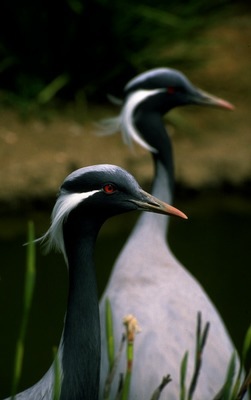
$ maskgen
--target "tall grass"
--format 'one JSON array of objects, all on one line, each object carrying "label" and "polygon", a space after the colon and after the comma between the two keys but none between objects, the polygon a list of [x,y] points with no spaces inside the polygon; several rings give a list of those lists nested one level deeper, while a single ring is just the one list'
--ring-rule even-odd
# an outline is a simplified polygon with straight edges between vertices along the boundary
[{"label": "tall grass", "polygon": [[23,309],[20,330],[17,342],[15,355],[13,376],[11,394],[13,400],[14,398],[20,381],[23,363],[25,335],[26,335],[28,320],[30,312],[32,301],[35,283],[36,276],[35,261],[35,245],[34,241],[35,237],[34,229],[34,225],[31,221],[28,224],[27,250],[26,265],[25,279],[24,286]]},{"label": "tall grass", "polygon": [[[134,347],[137,344],[135,340],[135,335],[139,330],[136,318],[130,315],[123,321],[127,331],[122,336],[119,350],[116,355],[115,352],[112,311],[110,302],[107,298],[106,307],[106,321],[107,347],[109,363],[109,371],[105,387],[104,396],[104,400],[110,400],[110,391],[112,383],[123,349],[124,343],[127,342],[127,360],[125,374],[125,379],[121,378],[118,392],[115,400],[129,400],[130,387],[131,377],[133,373]],[[33,223],[29,221],[28,226],[27,249],[25,279],[24,285],[23,308],[21,324],[16,347],[11,394],[12,400],[14,400],[19,386],[22,370],[25,344],[25,339],[34,291],[36,275],[35,260],[36,255],[35,248],[35,236]],[[248,390],[250,396],[251,376],[251,365],[246,375],[244,373],[244,367],[251,349],[251,326],[250,326],[244,339],[243,347],[239,369],[237,374],[235,374],[236,366],[236,354],[232,354],[226,374],[226,377],[221,390],[212,400],[242,400]],[[202,355],[209,332],[209,322],[202,330],[202,320],[201,313],[198,313],[195,335],[196,345],[194,371],[189,387],[186,387],[186,379],[188,360],[188,352],[186,352],[181,362],[180,369],[180,400],[192,400],[195,392],[202,364]],[[54,348],[54,368],[55,376],[54,381],[53,400],[59,400],[61,383],[60,366],[57,350]],[[171,376],[167,374],[151,396],[149,392],[149,399],[154,400],[159,399],[162,391],[171,380]]]},{"label": "tall grass", "polygon": [[[130,385],[133,372],[134,350],[134,346],[137,346],[135,334],[138,330],[138,326],[136,318],[128,315],[124,320],[124,324],[126,328],[126,334],[123,334],[119,351],[116,357],[114,356],[115,352],[114,346],[112,309],[108,298],[106,301],[106,321],[107,343],[107,349],[110,368],[105,387],[103,400],[130,400]],[[226,376],[221,389],[217,395],[211,400],[241,400],[250,389],[251,383],[251,365],[246,376],[244,372],[244,366],[247,360],[248,354],[251,350],[251,325],[245,336],[239,369],[236,375],[237,354],[233,353],[226,371]],[[197,318],[197,323],[195,329],[195,355],[194,368],[191,380],[187,388],[186,383],[187,370],[189,353],[187,351],[181,361],[180,368],[180,390],[177,394],[177,399],[184,400],[193,400],[203,362],[203,353],[209,333],[210,325],[208,321],[203,328],[202,323],[202,314],[198,311]],[[119,388],[115,398],[110,397],[111,386],[118,364],[122,352],[123,344],[126,339],[127,343],[126,362],[125,378],[122,374],[120,378]],[[151,396],[149,392],[149,400],[158,400],[163,390],[172,380],[169,374],[162,378],[162,381]],[[132,318],[135,322],[131,325]]]}]

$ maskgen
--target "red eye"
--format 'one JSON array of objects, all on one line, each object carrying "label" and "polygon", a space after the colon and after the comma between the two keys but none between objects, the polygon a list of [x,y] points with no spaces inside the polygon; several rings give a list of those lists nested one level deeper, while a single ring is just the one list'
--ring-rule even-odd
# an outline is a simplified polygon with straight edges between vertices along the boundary
[{"label": "red eye", "polygon": [[175,88],[173,87],[168,87],[167,90],[168,93],[171,94],[175,93]]},{"label": "red eye", "polygon": [[107,184],[105,185],[104,185],[103,189],[105,193],[110,194],[114,193],[117,189],[116,188],[113,184]]}]

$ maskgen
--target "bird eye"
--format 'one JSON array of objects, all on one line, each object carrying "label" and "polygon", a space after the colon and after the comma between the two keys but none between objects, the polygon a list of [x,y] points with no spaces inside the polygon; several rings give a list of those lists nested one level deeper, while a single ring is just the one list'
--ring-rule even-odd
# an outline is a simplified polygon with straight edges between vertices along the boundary
[{"label": "bird eye", "polygon": [[105,193],[110,194],[114,193],[117,189],[115,186],[116,185],[111,184],[107,184],[103,186],[103,189]]},{"label": "bird eye", "polygon": [[167,92],[170,94],[176,93],[175,92],[175,88],[170,86],[170,87],[167,88]]}]

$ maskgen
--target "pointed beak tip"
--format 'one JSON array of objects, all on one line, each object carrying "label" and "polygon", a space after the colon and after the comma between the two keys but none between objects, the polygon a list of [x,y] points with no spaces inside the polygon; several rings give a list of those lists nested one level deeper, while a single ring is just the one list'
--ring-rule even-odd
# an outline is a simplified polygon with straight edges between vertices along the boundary
[{"label": "pointed beak tip", "polygon": [[235,106],[229,102],[222,99],[219,99],[219,100],[216,105],[218,105],[218,107],[223,108],[227,110],[233,111],[235,108]]},{"label": "pointed beak tip", "polygon": [[214,106],[220,108],[221,108],[232,111],[235,109],[235,106],[231,103],[219,97],[217,97],[209,93],[202,90],[199,90],[199,99],[200,97],[199,103],[203,105],[203,104],[209,106]]},{"label": "pointed beak tip", "polygon": [[178,209],[171,205],[162,201],[146,192],[142,190],[141,189],[141,194],[143,194],[144,198],[144,200],[130,200],[137,205],[139,210],[145,211],[172,216],[178,217],[184,219],[188,219],[187,215]]},{"label": "pointed beak tip", "polygon": [[187,220],[188,219],[187,215],[179,210],[178,209],[179,212],[175,214],[177,216],[183,219]]},{"label": "pointed beak tip", "polygon": [[188,219],[187,215],[178,209],[172,206],[168,206],[167,213],[170,215],[174,216],[179,217],[186,220]]}]

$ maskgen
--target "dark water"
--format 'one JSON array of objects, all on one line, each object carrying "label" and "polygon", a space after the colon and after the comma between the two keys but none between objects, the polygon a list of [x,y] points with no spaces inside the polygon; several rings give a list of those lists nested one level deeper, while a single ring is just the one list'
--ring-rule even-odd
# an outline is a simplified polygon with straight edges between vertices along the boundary
[{"label": "dark water", "polygon": [[[251,264],[250,260],[251,204],[250,199],[245,196],[224,194],[198,196],[188,199],[178,199],[175,204],[189,215],[189,221],[173,219],[170,227],[169,238],[173,251],[182,263],[197,277],[217,306],[223,317],[236,345],[240,350],[244,335],[251,321]],[[31,212],[21,216],[16,215],[1,219],[0,226],[0,380],[0,398],[9,395],[10,389],[15,345],[20,324],[22,305],[24,270],[26,251],[22,245],[26,240],[27,219],[32,217],[35,223],[37,236],[43,234],[49,225],[49,212],[35,213]],[[64,315],[67,291],[67,274],[63,259],[60,255],[52,254],[44,257],[38,245],[37,252],[37,282],[25,346],[24,365],[20,390],[32,385],[40,378],[50,365],[52,358],[52,347],[58,344]],[[101,294],[111,267],[137,216],[137,214],[130,216],[122,216],[107,222],[100,234],[96,251],[96,261],[98,268],[98,283]]]}]

